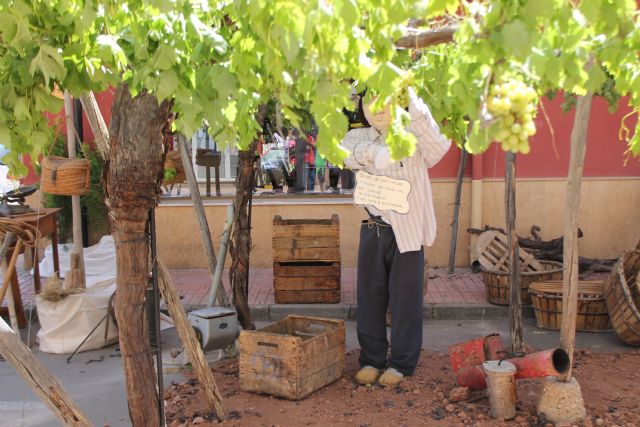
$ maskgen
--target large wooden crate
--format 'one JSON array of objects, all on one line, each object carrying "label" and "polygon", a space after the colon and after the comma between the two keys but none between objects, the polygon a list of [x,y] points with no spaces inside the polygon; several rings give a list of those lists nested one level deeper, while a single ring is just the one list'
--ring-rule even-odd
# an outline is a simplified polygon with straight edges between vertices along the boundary
[{"label": "large wooden crate", "polygon": [[294,219],[284,220],[279,216],[275,216],[273,222],[273,254],[274,294],[275,302],[279,304],[294,303],[340,303],[340,276],[341,272],[340,257],[339,217],[334,214],[330,220],[310,219]]},{"label": "large wooden crate", "polygon": [[241,388],[246,391],[264,393],[293,400],[300,400],[322,387],[342,377],[345,360],[345,330],[343,321],[339,320],[291,315],[284,319],[256,331],[243,330],[240,334],[239,343],[240,352],[239,361],[239,371]]}]

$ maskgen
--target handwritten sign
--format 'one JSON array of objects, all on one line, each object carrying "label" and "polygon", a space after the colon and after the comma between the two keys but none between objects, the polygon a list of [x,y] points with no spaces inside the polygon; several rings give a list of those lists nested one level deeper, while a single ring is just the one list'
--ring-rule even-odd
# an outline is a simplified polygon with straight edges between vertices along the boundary
[{"label": "handwritten sign", "polygon": [[358,205],[370,205],[381,211],[394,211],[401,214],[407,214],[409,210],[408,196],[411,190],[411,185],[408,180],[395,179],[390,177],[384,176],[373,175],[363,171],[356,172],[356,186],[354,194],[354,203]]}]

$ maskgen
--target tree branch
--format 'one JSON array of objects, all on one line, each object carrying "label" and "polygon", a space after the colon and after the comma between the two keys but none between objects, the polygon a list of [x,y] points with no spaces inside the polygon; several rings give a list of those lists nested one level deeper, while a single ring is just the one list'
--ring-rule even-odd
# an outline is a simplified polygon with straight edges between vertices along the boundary
[{"label": "tree branch", "polygon": [[407,49],[419,49],[439,44],[448,43],[453,40],[453,36],[458,29],[458,25],[451,24],[437,29],[430,30],[412,35],[407,35],[402,37],[395,42],[396,47]]}]

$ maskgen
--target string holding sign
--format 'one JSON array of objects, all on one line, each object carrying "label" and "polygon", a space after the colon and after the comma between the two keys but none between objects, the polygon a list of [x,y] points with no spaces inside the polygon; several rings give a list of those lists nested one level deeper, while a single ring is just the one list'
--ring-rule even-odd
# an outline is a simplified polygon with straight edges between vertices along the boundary
[{"label": "string holding sign", "polygon": [[370,205],[381,211],[394,211],[400,214],[407,214],[409,211],[409,204],[408,197],[411,191],[411,185],[408,180],[391,178],[387,176],[373,175],[363,171],[356,172],[356,186],[354,194],[354,203],[357,205]]}]

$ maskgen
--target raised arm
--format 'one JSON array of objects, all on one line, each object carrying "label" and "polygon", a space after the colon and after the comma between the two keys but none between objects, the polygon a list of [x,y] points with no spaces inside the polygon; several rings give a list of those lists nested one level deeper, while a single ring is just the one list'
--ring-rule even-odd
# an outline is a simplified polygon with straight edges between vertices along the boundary
[{"label": "raised arm", "polygon": [[415,136],[417,140],[417,149],[428,167],[431,167],[438,163],[450,148],[451,142],[442,134],[429,109],[425,102],[418,96],[412,88],[408,88],[410,101],[409,106],[409,112],[412,120],[409,129]]},{"label": "raised arm", "polygon": [[378,136],[378,132],[372,128],[359,128],[350,130],[342,141],[342,145],[351,152],[344,163],[345,167],[357,170],[371,167],[382,168],[379,159],[385,156],[388,158],[388,148],[383,144],[374,143],[375,138]]}]

